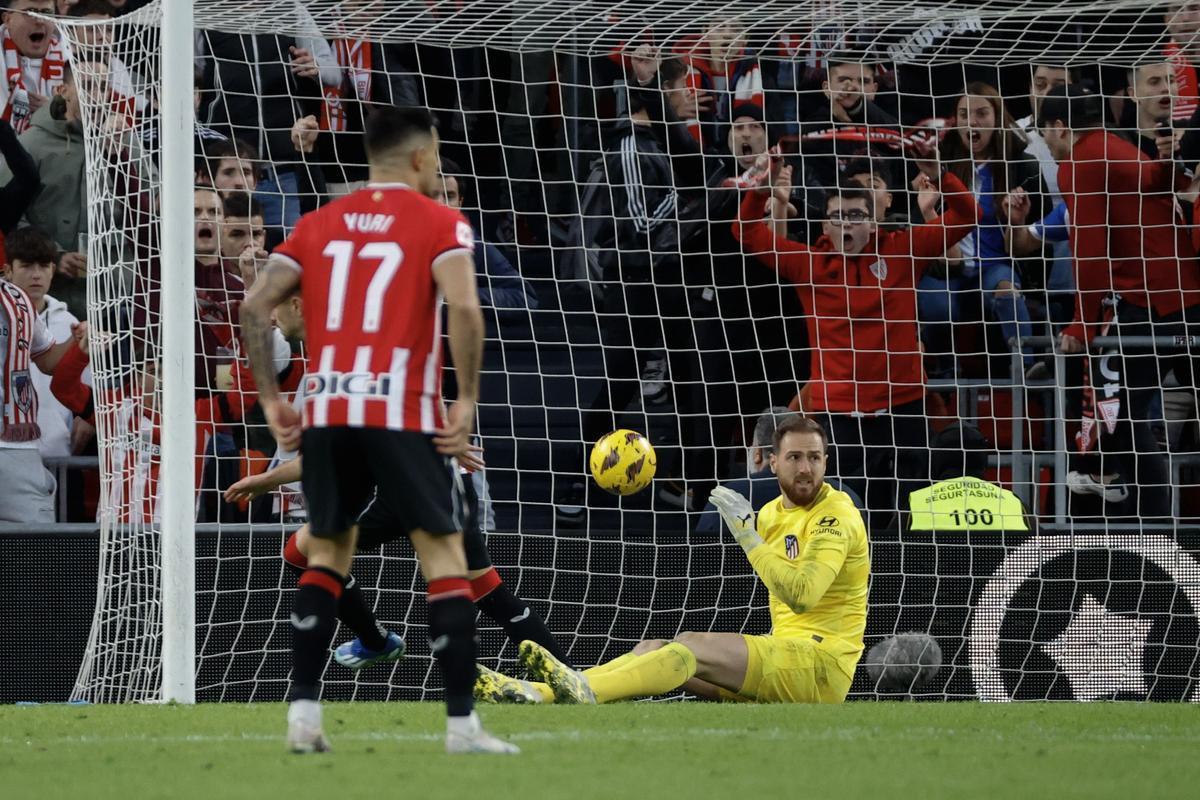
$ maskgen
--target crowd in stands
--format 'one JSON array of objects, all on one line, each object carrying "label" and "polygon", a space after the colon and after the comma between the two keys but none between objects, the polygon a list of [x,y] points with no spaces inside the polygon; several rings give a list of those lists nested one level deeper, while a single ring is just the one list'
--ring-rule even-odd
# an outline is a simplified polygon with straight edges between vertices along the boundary
[{"label": "crowd in stands", "polygon": [[[476,225],[480,297],[493,310],[491,339],[530,337],[530,314],[567,314],[598,336],[603,379],[595,396],[580,397],[578,430],[561,442],[575,471],[543,497],[564,524],[579,524],[596,498],[582,477],[585,444],[622,424],[653,432],[667,415],[674,428],[659,461],[661,502],[700,513],[717,481],[762,479],[771,421],[788,409],[816,417],[830,434],[830,474],[869,511],[871,525],[889,525],[910,491],[931,481],[931,440],[957,421],[956,383],[979,380],[1038,387],[1067,382],[1079,443],[1067,481],[1075,493],[1101,497],[1113,515],[1167,519],[1175,501],[1167,451],[1196,449],[1196,371],[1186,350],[1092,347],[1056,376],[1052,348],[1083,354],[1096,336],[1200,336],[1200,230],[1193,175],[1200,160],[1200,3],[1174,2],[1163,9],[1169,45],[1114,67],[1045,60],[1017,68],[970,64],[921,72],[849,41],[783,36],[762,47],[735,20],[707,23],[674,41],[631,40],[609,54],[590,58],[326,38],[311,19],[303,36],[199,31],[195,51],[195,177],[197,464],[201,520],[266,520],[290,513],[286,497],[227,504],[224,489],[282,459],[264,428],[238,337],[237,308],[257,270],[302,214],[367,184],[362,122],[374,104],[426,105],[436,113],[442,142],[443,202],[464,210]],[[154,329],[159,323],[155,176],[159,134],[150,74],[111,46],[114,26],[94,25],[72,46],[42,14],[112,21],[146,4],[137,0],[5,0],[0,117],[0,240],[6,279],[25,292],[54,342],[72,344],[88,314],[89,253],[125,253],[124,275],[109,280],[137,301],[122,309],[91,303],[128,370],[96,386],[82,351],[70,355],[67,378],[4,368],[5,432],[34,391],[43,458],[96,453],[94,388],[115,415],[105,430],[130,442],[123,456],[104,455],[124,495],[103,501],[127,517],[153,517],[157,432]],[[119,206],[105,212],[128,241],[119,247],[92,247],[97,188],[109,187]],[[292,391],[302,382],[301,345],[277,335],[276,364]],[[14,522],[51,522],[49,476]],[[372,4],[347,0],[340,5],[348,26]],[[0,433],[0,477],[7,450],[30,445]],[[84,118],[99,146],[85,159]],[[1192,421],[1177,434],[1168,419]]]}]

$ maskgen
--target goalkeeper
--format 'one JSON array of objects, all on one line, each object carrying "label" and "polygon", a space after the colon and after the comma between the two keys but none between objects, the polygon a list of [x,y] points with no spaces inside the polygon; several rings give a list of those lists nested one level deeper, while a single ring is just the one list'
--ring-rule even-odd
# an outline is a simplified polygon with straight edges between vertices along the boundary
[{"label": "goalkeeper", "polygon": [[572,670],[534,642],[522,642],[520,658],[536,681],[520,681],[481,667],[475,690],[479,700],[575,703],[602,703],[669,692],[681,688],[712,699],[775,702],[839,703],[845,699],[863,649],[869,569],[868,539],[862,517],[848,496],[824,483],[827,441],[824,430],[812,419],[796,418],[776,429],[770,461],[783,495],[762,508],[757,521],[748,500],[727,488],[716,488],[710,498],[769,591],[772,629],[768,636],[727,633],[682,633],[670,642],[643,642],[631,653],[583,672]]}]

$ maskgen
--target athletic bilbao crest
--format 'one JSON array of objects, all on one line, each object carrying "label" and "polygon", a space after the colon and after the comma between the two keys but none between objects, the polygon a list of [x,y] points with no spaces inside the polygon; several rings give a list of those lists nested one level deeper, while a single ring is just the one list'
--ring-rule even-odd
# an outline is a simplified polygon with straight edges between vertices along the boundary
[{"label": "athletic bilbao crest", "polygon": [[13,397],[16,407],[22,412],[28,414],[32,413],[35,397],[35,390],[28,371],[14,371],[11,375],[11,383],[13,390]]},{"label": "athletic bilbao crest", "polygon": [[869,266],[869,271],[882,283],[886,279],[888,272],[886,261],[882,259],[878,259]]},{"label": "athletic bilbao crest", "polygon": [[799,545],[798,538],[794,535],[785,535],[785,551],[788,558],[793,560],[797,558],[799,554]]}]

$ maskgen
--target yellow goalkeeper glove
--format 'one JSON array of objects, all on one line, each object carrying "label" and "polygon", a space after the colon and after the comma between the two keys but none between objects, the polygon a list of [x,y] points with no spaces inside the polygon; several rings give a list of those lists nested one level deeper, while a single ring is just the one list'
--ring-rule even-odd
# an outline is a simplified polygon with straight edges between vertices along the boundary
[{"label": "yellow goalkeeper glove", "polygon": [[739,493],[725,487],[718,487],[712,491],[709,500],[717,509],[734,538],[747,554],[764,542],[757,532],[755,526],[755,513],[749,501]]}]

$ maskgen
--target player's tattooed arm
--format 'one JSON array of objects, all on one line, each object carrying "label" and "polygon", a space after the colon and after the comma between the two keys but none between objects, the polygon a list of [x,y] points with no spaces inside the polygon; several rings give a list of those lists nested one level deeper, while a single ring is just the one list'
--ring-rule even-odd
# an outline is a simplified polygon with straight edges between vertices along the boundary
[{"label": "player's tattooed arm", "polygon": [[243,339],[261,405],[277,441],[286,448],[295,450],[299,443],[299,420],[295,410],[280,400],[273,359],[272,311],[298,289],[301,275],[293,266],[277,257],[269,260],[240,307],[240,317]]}]

